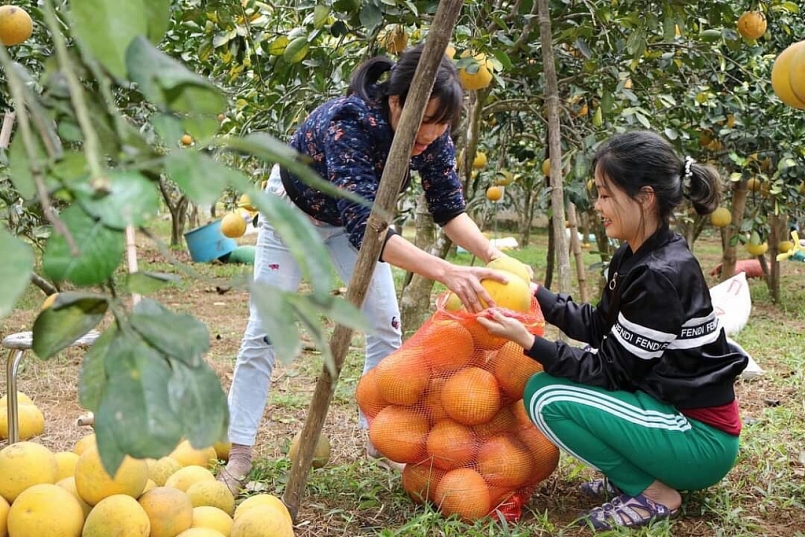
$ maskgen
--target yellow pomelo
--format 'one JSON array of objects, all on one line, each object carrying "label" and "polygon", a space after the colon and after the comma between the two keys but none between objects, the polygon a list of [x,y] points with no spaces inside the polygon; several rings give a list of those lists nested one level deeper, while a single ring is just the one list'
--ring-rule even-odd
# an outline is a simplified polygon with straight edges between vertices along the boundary
[{"label": "yellow pomelo", "polygon": [[56,484],[58,473],[58,464],[54,454],[47,448],[39,444],[31,442],[18,442],[5,447],[0,452],[0,495],[10,503],[14,502],[18,495],[30,487],[39,484]]},{"label": "yellow pomelo", "polygon": [[267,506],[275,513],[281,513],[285,520],[289,525],[293,524],[292,518],[285,504],[278,498],[270,494],[260,494],[249,497],[237,506],[233,517],[236,522],[243,516],[251,510],[263,506]]},{"label": "yellow pomelo", "polygon": [[445,302],[444,306],[447,311],[457,311],[463,309],[464,305],[456,294],[451,292]]},{"label": "yellow pomelo", "polygon": [[722,228],[728,226],[732,220],[732,216],[730,210],[724,207],[718,207],[710,216],[710,220],[711,224],[715,227]]},{"label": "yellow pomelo", "polygon": [[[19,406],[26,405],[31,405],[35,404],[29,396],[22,392],[17,391],[17,402]],[[8,395],[6,394],[0,397],[0,408],[7,409],[7,403]]]},{"label": "yellow pomelo", "polygon": [[[326,465],[329,460],[331,449],[330,441],[326,435],[321,434],[318,439],[314,452],[314,457],[312,461],[312,466],[315,468],[320,468]],[[293,462],[298,454],[299,444],[301,437],[301,430],[295,434],[290,445],[288,454],[291,461]]]},{"label": "yellow pomelo", "polygon": [[452,44],[448,44],[445,51],[445,54],[448,58],[453,59],[455,55],[456,51],[456,49]]},{"label": "yellow pomelo", "polygon": [[74,476],[75,467],[80,456],[71,451],[62,451],[54,454],[57,461],[59,470],[58,472],[57,481],[60,481],[65,478]]},{"label": "yellow pomelo", "polygon": [[224,236],[231,238],[238,238],[243,236],[247,228],[246,220],[238,213],[234,212],[224,216],[221,222],[221,231]]},{"label": "yellow pomelo", "polygon": [[96,434],[92,433],[85,436],[78,440],[74,446],[73,451],[80,456],[90,447],[96,446]]},{"label": "yellow pomelo", "polygon": [[47,296],[45,300],[42,303],[40,307],[40,312],[45,310],[51,307],[55,302],[59,295],[58,292]]},{"label": "yellow pomelo", "polygon": [[790,251],[794,248],[794,243],[791,241],[781,241],[778,245],[778,251],[781,253],[786,253]]},{"label": "yellow pomelo", "polygon": [[7,528],[7,523],[8,513],[10,509],[10,505],[4,498],[0,496],[0,537],[8,537]]},{"label": "yellow pomelo", "polygon": [[486,266],[487,268],[504,271],[515,275],[527,283],[530,283],[531,279],[531,274],[527,265],[512,257],[505,255],[490,261]]},{"label": "yellow pomelo", "polygon": [[199,449],[192,446],[188,440],[182,440],[177,446],[168,456],[176,460],[183,466],[188,466],[192,465],[208,467],[217,460],[217,455],[213,446],[209,446],[204,448]]},{"label": "yellow pomelo", "polygon": [[140,496],[145,488],[148,478],[148,466],[146,461],[126,456],[114,476],[110,476],[103,466],[97,447],[90,447],[80,456],[75,468],[75,482],[79,494],[84,501],[93,506],[105,498],[117,494],[123,494],[136,498]]},{"label": "yellow pomelo", "polygon": [[490,201],[498,201],[502,199],[503,195],[503,190],[501,186],[492,186],[488,187],[485,194],[486,198]]},{"label": "yellow pomelo", "polygon": [[746,245],[747,252],[754,256],[760,256],[765,254],[768,249],[768,242],[758,243],[748,242]]},{"label": "yellow pomelo", "polygon": [[193,506],[187,494],[177,489],[168,487],[156,487],[141,496],[138,501],[148,516],[151,526],[150,537],[173,537],[191,527],[193,518]]},{"label": "yellow pomelo", "polygon": [[[463,86],[467,90],[478,90],[486,87],[492,82],[492,66],[484,54],[480,53],[474,56],[477,67],[461,67],[458,71],[458,77]],[[462,57],[467,57],[469,54],[469,50],[462,54]]]},{"label": "yellow pomelo", "polygon": [[61,487],[71,493],[78,501],[82,508],[84,515],[85,520],[88,515],[92,508],[92,507],[83,500],[78,493],[75,484],[75,478],[73,476],[62,479],[55,484]]},{"label": "yellow pomelo", "polygon": [[[526,282],[519,278],[510,278],[508,282],[504,284],[490,279],[481,280],[481,284],[487,291],[497,307],[507,309],[518,312],[525,312],[529,311],[531,303],[531,298],[529,286]],[[485,308],[488,305],[483,304]]]},{"label": "yellow pomelo", "polygon": [[209,481],[204,480],[193,484],[188,488],[186,492],[191,501],[193,507],[207,506],[219,508],[229,516],[233,515],[235,508],[235,500],[233,495],[226,484],[217,480]]},{"label": "yellow pomelo", "polygon": [[549,158],[544,160],[541,166],[541,170],[543,174],[543,175],[548,176],[550,173],[550,160]]},{"label": "yellow pomelo", "polygon": [[408,45],[409,37],[405,29],[402,25],[396,25],[385,35],[385,47],[387,51],[393,54],[401,54]]},{"label": "yellow pomelo", "polygon": [[501,170],[497,172],[495,180],[495,185],[500,186],[508,186],[514,181],[514,177],[510,171],[506,170]]},{"label": "yellow pomelo", "polygon": [[754,11],[745,11],[739,18],[737,24],[737,30],[740,35],[746,39],[755,40],[761,37],[765,34],[767,27],[767,22],[765,17],[762,12]]},{"label": "yellow pomelo", "polygon": [[472,164],[473,168],[477,169],[481,169],[486,166],[488,161],[487,156],[484,152],[478,151],[476,154]]},{"label": "yellow pomelo", "polygon": [[228,537],[230,534],[225,534],[217,530],[211,528],[201,527],[192,527],[184,531],[177,535],[176,537]]},{"label": "yellow pomelo", "polygon": [[149,537],[151,524],[148,515],[140,504],[132,497],[120,494],[107,497],[100,501],[92,510],[86,519],[83,530],[82,537]]},{"label": "yellow pomelo", "polygon": [[31,36],[33,28],[33,23],[31,18],[26,11],[19,7],[9,5],[5,5],[0,8],[0,41],[5,46],[11,46],[19,44],[25,41]]},{"label": "yellow pomelo", "polygon": [[[45,426],[45,419],[40,409],[33,404],[19,404],[17,408],[18,412],[18,436],[19,440],[27,440],[43,433]],[[7,409],[7,404],[0,408],[0,439],[7,439],[9,436],[9,429]]]},{"label": "yellow pomelo", "polygon": [[24,490],[11,505],[8,515],[7,527],[10,537],[80,537],[84,520],[84,515],[80,504],[67,490],[54,484],[38,484]]},{"label": "yellow pomelo", "polygon": [[288,511],[284,507],[281,509],[267,505],[257,505],[245,512],[235,519],[230,535],[232,537],[294,537],[293,525],[285,517],[283,513]]},{"label": "yellow pomelo", "polygon": [[224,442],[216,442],[213,446],[218,460],[228,461],[231,448],[231,442],[226,441]]},{"label": "yellow pomelo", "polygon": [[251,204],[250,196],[247,194],[243,194],[239,199],[237,206],[241,208],[245,209],[251,212],[258,210]]},{"label": "yellow pomelo", "polygon": [[215,481],[215,477],[210,470],[204,467],[194,465],[190,465],[182,468],[170,476],[166,481],[164,486],[178,489],[185,492],[194,484],[205,481]]},{"label": "yellow pomelo", "polygon": [[149,477],[159,486],[164,486],[168,478],[182,468],[182,465],[175,459],[172,457],[166,456],[157,460],[150,466]]},{"label": "yellow pomelo", "polygon": [[193,508],[193,519],[192,528],[208,528],[218,531],[226,536],[230,535],[232,526],[234,521],[231,516],[219,508],[211,506],[198,506]]},{"label": "yellow pomelo", "polygon": [[791,85],[791,64],[792,60],[797,53],[805,48],[805,41],[801,41],[791,45],[781,52],[776,59],[773,65],[771,76],[771,80],[773,89],[778,98],[784,103],[792,107],[799,109],[805,109],[805,100],[799,98],[795,92]]},{"label": "yellow pomelo", "polygon": [[799,102],[805,104],[805,46],[801,46],[797,48],[790,61],[789,80],[789,86]]}]

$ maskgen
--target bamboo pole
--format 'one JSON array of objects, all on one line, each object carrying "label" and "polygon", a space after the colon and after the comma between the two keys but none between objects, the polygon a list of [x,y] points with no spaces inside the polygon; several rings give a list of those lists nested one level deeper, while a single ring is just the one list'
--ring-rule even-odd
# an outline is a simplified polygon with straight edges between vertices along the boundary
[{"label": "bamboo pole", "polygon": [[[463,3],[461,0],[444,0],[439,4],[398,125],[379,187],[353,274],[345,298],[358,307],[362,305],[390,223],[385,215],[393,214],[397,197],[410,161],[410,152],[430,96],[436,75]],[[301,497],[313,458],[315,447],[322,430],[352,336],[352,329],[339,324],[335,327],[330,343],[334,363],[332,371],[325,365],[320,373],[301,434],[298,457],[293,461],[287,486],[282,499],[294,520],[297,516]]]}]

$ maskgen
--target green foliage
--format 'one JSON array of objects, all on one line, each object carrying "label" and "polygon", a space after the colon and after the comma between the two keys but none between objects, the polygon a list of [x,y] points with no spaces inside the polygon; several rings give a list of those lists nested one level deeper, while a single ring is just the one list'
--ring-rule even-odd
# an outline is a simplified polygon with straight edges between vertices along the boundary
[{"label": "green foliage", "polygon": [[[287,312],[267,328],[272,340],[295,333],[297,318],[323,343],[322,312],[349,326],[363,327],[360,314],[352,305],[328,294],[332,265],[311,222],[274,197],[261,193],[247,176],[225,164],[233,154],[286,163],[302,178],[316,175],[296,161],[294,152],[267,134],[243,139],[220,135],[217,115],[226,108],[227,98],[213,83],[154,46],[169,25],[166,17],[170,3],[163,0],[139,0],[122,6],[110,0],[80,0],[57,9],[47,0],[38,23],[46,26],[55,53],[34,85],[36,76],[0,48],[0,56],[17,116],[17,128],[7,160],[17,197],[7,195],[11,206],[40,207],[54,228],[44,244],[43,272],[58,284],[91,290],[61,293],[54,305],[39,314],[33,326],[33,348],[38,356],[48,359],[97,326],[111,310],[112,320],[85,358],[79,388],[82,406],[95,413],[99,448],[106,468],[112,473],[127,453],[136,457],[158,457],[169,453],[183,436],[196,446],[206,446],[224,438],[228,422],[226,400],[218,377],[203,358],[211,338],[205,325],[189,314],[176,314],[153,299],[136,297],[133,309],[126,305],[131,293],[148,293],[176,280],[175,276],[155,273],[135,273],[126,278],[119,277],[125,246],[124,229],[148,227],[159,209],[158,180],[169,175],[197,202],[211,203],[228,187],[247,193],[268,220],[280,219],[276,227],[294,243],[293,250],[316,285],[310,297],[284,297]],[[33,271],[34,257],[29,245],[0,229],[0,254],[10,260],[0,271],[3,289],[0,316],[10,312]],[[197,140],[191,147],[180,146],[178,139],[187,132]],[[294,346],[280,348],[280,359],[292,358]]]}]

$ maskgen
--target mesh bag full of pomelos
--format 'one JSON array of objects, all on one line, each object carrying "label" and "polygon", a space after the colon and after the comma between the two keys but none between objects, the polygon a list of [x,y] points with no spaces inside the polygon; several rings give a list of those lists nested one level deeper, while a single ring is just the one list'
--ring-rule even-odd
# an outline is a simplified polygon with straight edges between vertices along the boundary
[{"label": "mesh bag full of pomelos", "polygon": [[[405,464],[401,484],[415,502],[432,502],[445,516],[455,514],[465,520],[474,520],[497,513],[511,521],[519,519],[521,505],[530,497],[537,484],[551,474],[558,464],[559,452],[528,419],[522,399],[528,378],[542,370],[540,364],[527,356],[520,345],[492,335],[476,320],[479,315],[465,310],[455,295],[447,293],[437,299],[437,311],[410,339],[361,378],[356,394],[359,407],[369,421],[369,437],[376,448],[388,459]],[[519,262],[507,256],[505,268],[510,273],[507,285],[487,279],[482,282],[501,311],[520,320],[532,333],[542,335],[545,323],[538,304],[529,289],[530,272]]]}]

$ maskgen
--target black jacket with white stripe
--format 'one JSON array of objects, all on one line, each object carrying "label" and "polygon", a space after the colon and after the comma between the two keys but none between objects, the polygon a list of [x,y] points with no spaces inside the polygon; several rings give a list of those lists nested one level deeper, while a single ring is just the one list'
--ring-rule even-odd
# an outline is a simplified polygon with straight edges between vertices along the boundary
[{"label": "black jacket with white stripe", "polygon": [[713,407],[730,403],[735,399],[733,383],[749,362],[747,356],[729,345],[712,306],[709,291],[700,266],[683,237],[662,226],[634,254],[626,243],[615,252],[608,269],[609,280],[598,306],[574,303],[570,295],[554,293],[540,286],[536,295],[546,321],[558,327],[569,337],[590,346],[584,349],[538,337],[526,354],[540,362],[548,374],[611,390],[643,391],[680,409]]}]

